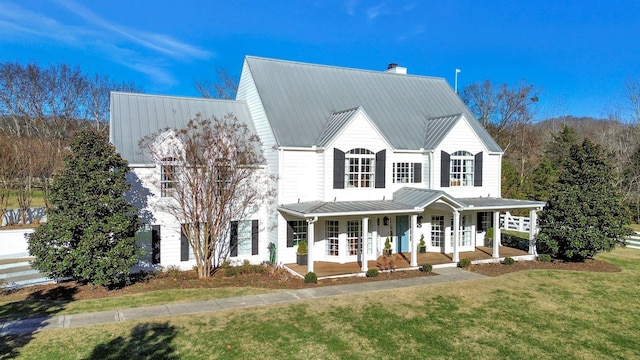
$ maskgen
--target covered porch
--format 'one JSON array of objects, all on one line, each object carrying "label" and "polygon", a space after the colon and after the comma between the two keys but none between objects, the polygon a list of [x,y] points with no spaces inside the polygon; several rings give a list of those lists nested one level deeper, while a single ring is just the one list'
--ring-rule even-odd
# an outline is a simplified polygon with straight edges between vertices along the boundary
[{"label": "covered porch", "polygon": [[[342,264],[333,262],[320,261],[316,261],[314,265],[314,271],[319,278],[327,278],[345,276],[363,276],[362,265],[360,261],[346,263]],[[505,257],[520,258],[524,260],[529,259],[532,255],[525,251],[500,245],[500,254],[502,258],[497,259],[493,257],[493,247],[479,246],[474,251],[460,252],[459,255],[461,259],[467,258],[474,262],[493,261],[498,261]],[[418,253],[417,258],[418,266],[425,264],[431,264],[434,268],[458,266],[453,261],[453,254],[431,253]],[[417,269],[417,266],[411,266],[411,253],[398,253],[391,256],[394,260],[395,270],[404,270]],[[302,277],[307,273],[308,269],[307,265],[299,265],[295,263],[283,264],[288,270]],[[382,256],[374,260],[368,260],[367,269],[380,269],[385,266],[385,262]]]}]

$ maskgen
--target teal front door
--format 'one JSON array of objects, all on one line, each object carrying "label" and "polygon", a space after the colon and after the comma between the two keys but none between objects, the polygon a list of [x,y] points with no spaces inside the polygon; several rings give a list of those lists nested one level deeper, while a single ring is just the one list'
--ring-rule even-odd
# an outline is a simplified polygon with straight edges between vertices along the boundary
[{"label": "teal front door", "polygon": [[409,229],[409,221],[408,216],[396,216],[396,223],[397,245],[397,253],[405,252],[409,252],[409,238],[410,234]]}]

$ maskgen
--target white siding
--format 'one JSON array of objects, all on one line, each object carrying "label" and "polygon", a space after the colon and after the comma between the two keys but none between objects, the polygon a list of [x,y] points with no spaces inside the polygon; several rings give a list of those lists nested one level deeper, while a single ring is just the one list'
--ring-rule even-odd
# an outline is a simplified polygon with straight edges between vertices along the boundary
[{"label": "white siding", "polygon": [[[500,168],[501,156],[498,154],[489,154],[487,150],[475,133],[468,124],[466,119],[462,118],[454,127],[447,136],[435,150],[433,156],[433,165],[432,169],[434,173],[432,179],[434,180],[433,189],[442,190],[455,197],[500,197]],[[441,167],[441,150],[451,154],[458,150],[467,151],[475,155],[479,152],[483,152],[483,181],[481,187],[465,187],[461,186],[451,187],[441,187],[440,181]]]},{"label": "white siding", "polygon": [[320,199],[322,195],[318,190],[317,183],[322,181],[318,173],[317,155],[315,151],[306,151],[282,150],[280,158],[282,170],[279,181],[282,187],[282,192],[279,197],[279,203],[288,203],[312,201]]},{"label": "white siding", "polygon": [[[390,184],[392,167],[389,159],[391,156],[392,150],[376,129],[371,124],[370,120],[366,117],[364,113],[360,112],[354,118],[326,149],[324,156],[324,173],[325,193],[322,201],[344,201],[381,199],[384,197],[390,199],[393,192],[388,185]],[[360,188],[352,189],[333,189],[333,162],[334,158],[333,153],[334,148],[347,152],[355,148],[364,148],[376,153],[382,150],[387,150],[387,159],[385,164],[386,188],[382,189],[369,188],[367,189]]]}]

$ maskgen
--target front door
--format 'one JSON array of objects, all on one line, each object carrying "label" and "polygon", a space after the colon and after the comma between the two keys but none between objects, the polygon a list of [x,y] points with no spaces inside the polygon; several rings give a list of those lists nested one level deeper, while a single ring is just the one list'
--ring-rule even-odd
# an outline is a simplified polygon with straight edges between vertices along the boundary
[{"label": "front door", "polygon": [[407,215],[402,216],[396,216],[396,223],[397,245],[397,253],[405,252],[409,252],[409,238],[410,234],[409,229],[409,220]]}]

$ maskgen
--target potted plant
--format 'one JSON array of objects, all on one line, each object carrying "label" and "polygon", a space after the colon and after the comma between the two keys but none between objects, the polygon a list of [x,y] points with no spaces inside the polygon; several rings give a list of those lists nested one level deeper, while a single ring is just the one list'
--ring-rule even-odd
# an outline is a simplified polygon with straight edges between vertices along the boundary
[{"label": "potted plant", "polygon": [[306,241],[300,241],[298,245],[297,252],[297,264],[300,265],[307,265],[308,255],[308,246]]},{"label": "potted plant", "polygon": [[384,255],[387,256],[391,256],[392,251],[391,250],[390,238],[388,237],[387,237],[385,242],[384,251]]},{"label": "potted plant", "polygon": [[420,253],[426,253],[426,244],[424,238],[424,234],[421,234],[420,241],[418,245],[419,254]]}]

